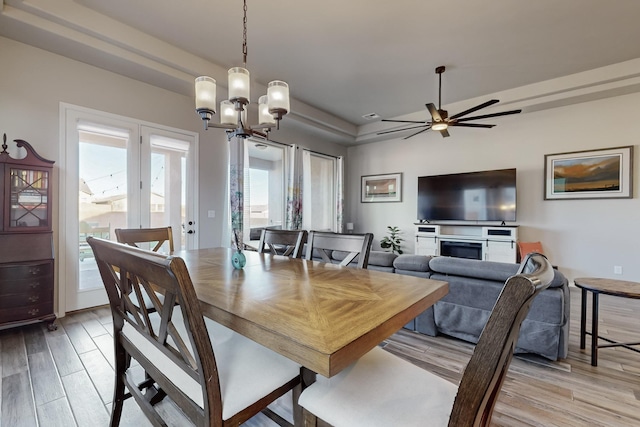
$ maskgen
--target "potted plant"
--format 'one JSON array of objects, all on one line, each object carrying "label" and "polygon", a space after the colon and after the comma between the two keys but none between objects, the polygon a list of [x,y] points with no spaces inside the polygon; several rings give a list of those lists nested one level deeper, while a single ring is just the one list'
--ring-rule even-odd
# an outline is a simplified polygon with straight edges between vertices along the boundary
[{"label": "potted plant", "polygon": [[385,236],[380,242],[380,246],[384,249],[391,249],[391,252],[395,253],[399,255],[403,253],[401,246],[401,242],[404,240],[398,236],[401,232],[399,228],[394,226],[387,226],[389,236]]}]

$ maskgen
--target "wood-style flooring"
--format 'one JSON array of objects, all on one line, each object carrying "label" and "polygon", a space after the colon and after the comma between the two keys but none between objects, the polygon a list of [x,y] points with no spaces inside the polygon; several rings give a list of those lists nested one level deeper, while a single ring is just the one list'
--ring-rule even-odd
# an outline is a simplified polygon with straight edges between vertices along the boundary
[{"label": "wood-style flooring", "polygon": [[[58,321],[59,329],[51,333],[41,324],[0,331],[1,406],[0,427],[33,426],[108,426],[113,384],[111,318],[108,308],[102,307],[93,310],[73,313]],[[598,367],[591,367],[589,350],[579,350],[580,291],[572,288],[571,332],[568,358],[557,362],[531,356],[519,356],[514,358],[495,411],[492,426],[640,426],[640,354],[621,348],[600,349]],[[402,330],[386,341],[385,349],[457,383],[473,349],[471,344],[442,336],[430,337]],[[602,295],[600,299],[600,334],[619,341],[638,341],[640,337],[640,301]],[[133,400],[129,399],[125,405],[122,426],[146,427],[150,425]],[[166,415],[173,418],[172,425],[186,425],[181,415],[170,402],[162,402]],[[274,405],[277,412],[290,419],[290,397],[286,396]],[[249,427],[276,426],[268,418],[261,414],[244,424]]]}]

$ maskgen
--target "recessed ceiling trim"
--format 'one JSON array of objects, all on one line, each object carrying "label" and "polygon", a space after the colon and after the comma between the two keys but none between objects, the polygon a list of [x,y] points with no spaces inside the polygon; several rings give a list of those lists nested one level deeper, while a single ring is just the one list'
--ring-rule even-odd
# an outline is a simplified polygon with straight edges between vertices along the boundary
[{"label": "recessed ceiling trim", "polygon": [[[69,0],[60,0],[53,2],[43,0],[19,1],[6,0],[0,15],[0,35],[82,62],[92,65],[187,96],[193,97],[193,80],[197,75],[208,74],[222,82],[226,81],[227,69],[184,51]],[[355,140],[356,126],[341,119],[295,99],[295,87],[293,90],[291,118],[304,126],[319,127],[323,133],[335,134],[331,137],[348,144]],[[256,87],[264,91],[266,86],[256,83]],[[36,37],[45,33],[46,37]]]}]

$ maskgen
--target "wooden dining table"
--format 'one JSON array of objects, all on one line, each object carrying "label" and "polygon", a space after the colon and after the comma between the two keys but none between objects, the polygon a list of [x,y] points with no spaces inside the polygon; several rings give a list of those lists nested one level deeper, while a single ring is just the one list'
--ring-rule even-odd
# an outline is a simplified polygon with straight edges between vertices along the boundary
[{"label": "wooden dining table", "polygon": [[448,293],[448,282],[384,272],[346,267],[325,263],[245,251],[246,264],[242,270],[233,268],[231,260],[233,250],[225,248],[213,248],[175,252],[185,261],[203,311],[204,315],[300,364],[309,370],[327,377],[333,376],[387,338]]}]

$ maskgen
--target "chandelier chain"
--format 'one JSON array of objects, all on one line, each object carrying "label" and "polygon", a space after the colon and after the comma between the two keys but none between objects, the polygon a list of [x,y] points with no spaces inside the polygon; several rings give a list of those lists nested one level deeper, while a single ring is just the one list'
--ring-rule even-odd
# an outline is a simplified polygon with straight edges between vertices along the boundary
[{"label": "chandelier chain", "polygon": [[247,50],[248,52],[247,43],[247,4],[246,0],[244,0],[243,13],[244,13],[243,20],[243,60],[244,68],[246,68],[247,56]]}]

